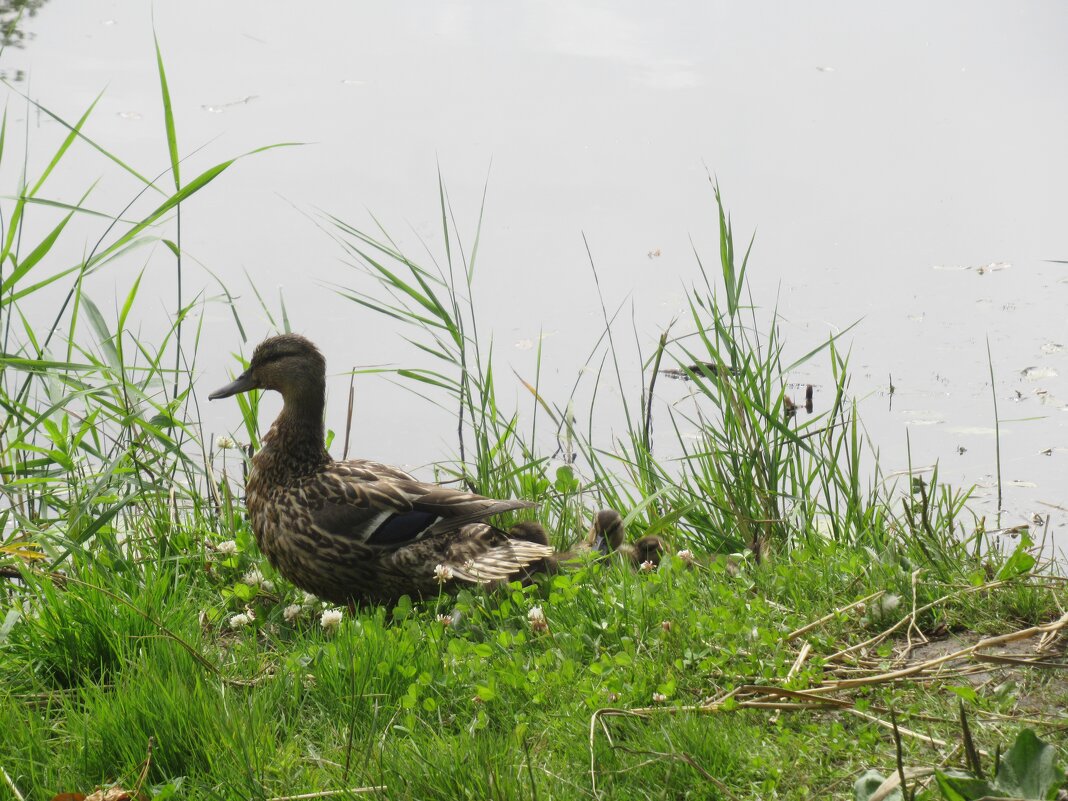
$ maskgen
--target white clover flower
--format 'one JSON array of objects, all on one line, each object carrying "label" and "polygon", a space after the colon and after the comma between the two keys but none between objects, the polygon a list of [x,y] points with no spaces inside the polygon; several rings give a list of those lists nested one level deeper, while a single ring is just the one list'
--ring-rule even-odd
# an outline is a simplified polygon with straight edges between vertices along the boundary
[{"label": "white clover flower", "polygon": [[640,568],[641,572],[651,572],[655,571],[657,566],[654,562],[650,560],[646,560],[641,563]]},{"label": "white clover flower", "polygon": [[218,436],[215,443],[217,450],[231,450],[237,448],[236,442],[231,438],[227,436]]},{"label": "white clover flower", "polygon": [[658,692],[654,692],[652,698],[653,702],[658,704],[663,703],[667,701],[667,697],[665,694]]},{"label": "white clover flower", "polygon": [[320,620],[322,628],[327,632],[331,632],[338,628],[343,618],[343,612],[339,609],[328,609],[323,611]]},{"label": "white clover flower", "polygon": [[533,632],[541,632],[548,631],[548,624],[541,606],[534,606],[529,610],[527,616]]},{"label": "white clover flower", "polygon": [[439,564],[434,567],[434,575],[439,584],[442,584],[453,579],[454,575],[452,568],[449,565]]},{"label": "white clover flower", "polygon": [[452,615],[448,614],[438,614],[436,620],[444,627],[448,627],[452,626],[454,621]]},{"label": "white clover flower", "polygon": [[257,587],[266,592],[274,592],[275,588],[273,581],[264,577],[260,570],[254,568],[246,573],[240,581],[248,586]]},{"label": "white clover flower", "polygon": [[881,613],[886,614],[891,613],[899,607],[901,602],[901,597],[896,594],[887,594],[878,599],[876,603],[877,603]]},{"label": "white clover flower", "polygon": [[216,546],[216,549],[219,554],[225,556],[231,556],[237,553],[238,547],[236,541],[232,540],[228,540],[220,543]]},{"label": "white clover flower", "polygon": [[236,614],[230,618],[229,623],[230,628],[235,629],[239,629],[248,626],[256,619],[253,611],[250,609],[245,612]]},{"label": "white clover flower", "polygon": [[682,549],[677,552],[677,556],[684,562],[687,564],[691,564],[694,560],[694,556],[691,550],[687,549]]},{"label": "white clover flower", "polygon": [[286,607],[283,612],[283,616],[286,622],[292,623],[295,620],[303,613],[303,607],[298,604],[293,604]]},{"label": "white clover flower", "polygon": [[319,600],[317,596],[304,590],[302,597],[302,602],[301,602],[303,606],[314,606]]}]

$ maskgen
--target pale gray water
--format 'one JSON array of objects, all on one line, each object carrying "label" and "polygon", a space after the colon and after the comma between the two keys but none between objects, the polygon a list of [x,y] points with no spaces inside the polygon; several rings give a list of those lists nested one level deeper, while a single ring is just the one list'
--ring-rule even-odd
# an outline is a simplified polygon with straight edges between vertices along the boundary
[{"label": "pale gray water", "polygon": [[[1068,266],[1045,261],[1068,258],[1068,5],[1061,3],[745,3],[524,3],[208,2],[187,0],[153,4],[184,156],[183,178],[256,146],[289,140],[310,144],[248,157],[183,207],[183,246],[236,290],[253,340],[270,330],[241,272],[247,270],[274,309],[282,292],[293,327],[321,343],[334,371],[329,422],[342,427],[349,366],[387,362],[421,363],[371,313],[332,295],[323,285],[355,281],[335,245],[301,213],[322,209],[367,227],[370,209],[419,256],[418,236],[441,253],[436,168],[440,164],[463,227],[472,231],[486,176],[490,176],[477,289],[502,376],[534,374],[532,341],[544,330],[545,392],[561,403],[602,326],[582,235],[588,237],[609,308],[633,296],[639,341],[648,354],[662,328],[684,309],[684,285],[696,279],[690,236],[708,265],[716,264],[716,226],[707,170],[717,174],[741,240],[758,227],[750,277],[757,302],[781,307],[792,357],[862,317],[848,338],[863,417],[888,470],[906,467],[905,430],[909,430],[914,465],[941,464],[943,477],[989,490],[994,468],[994,426],[985,341],[990,338],[1002,419],[1003,468],[1010,524],[1051,513],[1053,530],[1063,527],[1068,501],[1068,350]],[[152,177],[168,165],[149,7],[139,0],[51,0],[21,26],[32,38],[0,57],[0,68],[17,86],[72,122],[106,88],[86,133]],[[355,450],[364,455],[410,465],[442,458],[454,449],[451,419],[382,379],[360,379]],[[174,303],[170,254],[157,247],[93,277],[88,290],[106,310],[146,264],[151,292],[139,302],[136,325],[151,333]],[[137,184],[84,146],[50,180],[44,195],[71,202],[103,175],[88,205],[115,213],[131,198]],[[201,395],[221,384],[239,342],[228,310],[217,304],[207,308]],[[34,111],[29,116],[31,175],[40,171],[63,136],[60,127]],[[6,192],[17,176],[26,105],[9,91],[9,143],[1,169]],[[236,407],[205,408],[205,427],[219,432],[237,425]],[[186,291],[218,291],[206,274],[187,260]],[[66,253],[75,260],[102,228],[85,222]],[[831,385],[822,362],[790,380]],[[632,354],[629,318],[616,333]],[[897,391],[889,413],[886,392],[891,374]],[[600,398],[611,403],[613,382],[605,382]],[[661,383],[667,401],[681,390]]]}]

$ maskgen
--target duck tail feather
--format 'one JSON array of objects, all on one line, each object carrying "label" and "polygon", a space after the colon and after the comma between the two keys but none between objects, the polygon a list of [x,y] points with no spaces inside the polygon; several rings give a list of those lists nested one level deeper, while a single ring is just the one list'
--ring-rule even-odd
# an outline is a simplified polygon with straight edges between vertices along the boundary
[{"label": "duck tail feather", "polygon": [[523,540],[510,540],[502,544],[493,547],[459,565],[450,565],[454,576],[462,580],[480,584],[511,578],[529,564],[552,556],[555,550],[550,546]]}]

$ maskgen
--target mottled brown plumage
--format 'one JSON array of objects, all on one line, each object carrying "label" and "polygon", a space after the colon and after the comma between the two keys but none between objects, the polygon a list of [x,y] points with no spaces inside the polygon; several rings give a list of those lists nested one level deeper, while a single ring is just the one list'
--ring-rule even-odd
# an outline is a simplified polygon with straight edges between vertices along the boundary
[{"label": "mottled brown plumage", "polygon": [[394,467],[367,460],[333,461],[324,446],[325,360],[316,347],[302,336],[290,334],[267,339],[256,348],[248,369],[233,382],[208,396],[213,400],[253,389],[271,389],[282,393],[285,405],[253,458],[245,494],[250,521],[261,550],[283,575],[304,589],[334,603],[390,603],[403,595],[426,596],[453,589],[460,583],[486,583],[514,578],[553,553],[544,531],[537,523],[524,523],[507,533],[483,521],[490,516],[535,505],[518,500],[498,500],[419,481]]}]

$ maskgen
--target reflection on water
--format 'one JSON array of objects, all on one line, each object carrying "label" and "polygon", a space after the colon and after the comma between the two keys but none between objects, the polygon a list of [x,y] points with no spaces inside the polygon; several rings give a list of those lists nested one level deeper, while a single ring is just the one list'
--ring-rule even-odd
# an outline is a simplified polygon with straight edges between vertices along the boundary
[{"label": "reflection on water", "polygon": [[[28,40],[32,40],[34,34],[26,29],[26,24],[28,20],[34,17],[47,0],[0,0],[0,46],[4,49],[11,47],[22,48]],[[16,83],[24,81],[26,77],[25,71],[21,69],[10,70],[6,69],[0,69],[0,79]]]},{"label": "reflection on water", "polygon": [[26,31],[25,24],[29,18],[34,17],[47,0],[0,0],[0,42],[5,48],[10,46],[22,47],[28,39],[32,39],[33,34]]}]

